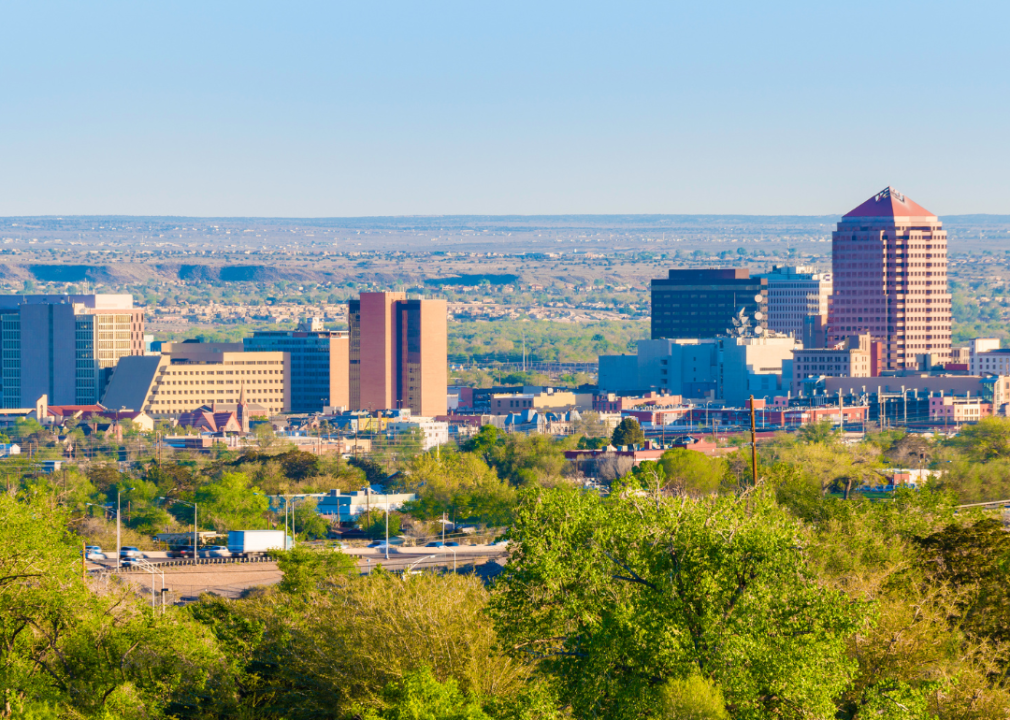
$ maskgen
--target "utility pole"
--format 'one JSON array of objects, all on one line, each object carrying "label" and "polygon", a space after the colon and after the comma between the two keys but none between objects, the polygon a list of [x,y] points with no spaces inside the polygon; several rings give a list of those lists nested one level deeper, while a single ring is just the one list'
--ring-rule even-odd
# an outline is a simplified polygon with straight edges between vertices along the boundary
[{"label": "utility pole", "polygon": [[752,467],[753,484],[756,486],[757,482],[757,464],[756,441],[755,410],[755,405],[754,396],[750,395],[750,417],[751,425]]},{"label": "utility pole", "polygon": [[121,567],[121,531],[120,527],[121,525],[120,519],[121,511],[121,489],[117,486],[117,525],[116,529],[117,547],[117,569]]}]

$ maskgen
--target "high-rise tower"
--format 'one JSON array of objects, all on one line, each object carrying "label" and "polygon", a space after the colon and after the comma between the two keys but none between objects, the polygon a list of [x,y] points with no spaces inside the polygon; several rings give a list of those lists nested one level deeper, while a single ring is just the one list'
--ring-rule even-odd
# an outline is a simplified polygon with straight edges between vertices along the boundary
[{"label": "high-rise tower", "polygon": [[838,342],[850,335],[868,333],[883,346],[882,369],[895,370],[924,367],[949,358],[951,343],[951,299],[947,285],[947,244],[946,233],[937,217],[889,186],[844,216],[832,236],[833,276],[834,285],[829,310],[829,341]]},{"label": "high-rise tower", "polygon": [[439,416],[447,413],[447,302],[440,299],[408,299],[404,293],[390,292],[363,292],[359,299],[349,301],[349,397],[351,409],[373,410],[408,408],[416,415]]},{"label": "high-rise tower", "polygon": [[41,395],[46,395],[51,405],[95,404],[99,401],[120,358],[144,354],[144,309],[134,307],[131,295],[30,295],[0,296],[0,333],[2,337],[0,356],[0,403],[5,408],[33,407]]}]

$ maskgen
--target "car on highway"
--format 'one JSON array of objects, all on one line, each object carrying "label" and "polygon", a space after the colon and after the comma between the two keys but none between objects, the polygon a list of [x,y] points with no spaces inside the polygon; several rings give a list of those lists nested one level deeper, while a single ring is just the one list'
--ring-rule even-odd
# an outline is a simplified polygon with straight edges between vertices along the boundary
[{"label": "car on highway", "polygon": [[200,549],[199,554],[202,557],[231,557],[232,554],[227,546],[214,545],[216,546],[207,546]]},{"label": "car on highway", "polygon": [[139,548],[131,546],[125,546],[120,548],[120,558],[143,558],[143,553]]},{"label": "car on highway", "polygon": [[443,545],[446,547],[460,547],[460,543],[459,542],[451,541],[452,542],[447,542]]},{"label": "car on highway", "polygon": [[399,544],[395,544],[391,542],[388,544],[384,542],[380,542],[376,543],[371,543],[368,547],[376,550],[383,551],[389,550],[390,551],[399,551],[400,548]]},{"label": "car on highway", "polygon": [[140,566],[146,562],[140,557],[133,557],[129,557],[121,558],[120,563],[121,567],[127,567]]},{"label": "car on highway", "polygon": [[194,556],[193,551],[193,545],[184,545],[182,546],[177,546],[168,552],[168,557],[183,558],[191,558]]},{"label": "car on highway", "polygon": [[440,548],[446,545],[441,541],[433,541],[426,544],[425,547]]},{"label": "car on highway", "polygon": [[[370,543],[366,546],[369,548],[377,548],[381,546],[385,546],[388,542],[384,540],[377,540]],[[403,544],[403,538],[389,538],[388,543],[391,546],[397,546]]]},{"label": "car on highway", "polygon": [[108,558],[99,546],[87,546],[84,552],[86,560],[94,561],[101,560],[107,560]]}]

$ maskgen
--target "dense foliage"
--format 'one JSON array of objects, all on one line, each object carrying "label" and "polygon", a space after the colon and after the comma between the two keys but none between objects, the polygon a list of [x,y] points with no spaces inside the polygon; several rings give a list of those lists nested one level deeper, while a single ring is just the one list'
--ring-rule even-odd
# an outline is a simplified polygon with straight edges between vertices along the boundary
[{"label": "dense foliage", "polygon": [[[20,458],[3,463],[8,490],[0,496],[0,677],[5,693],[0,716],[47,718],[262,718],[268,720],[335,718],[466,720],[621,718],[981,720],[1010,714],[1010,542],[1001,515],[957,506],[967,501],[1005,499],[1010,458],[1010,420],[997,418],[974,425],[948,441],[887,431],[850,445],[825,424],[760,445],[757,478],[751,476],[749,451],[731,439],[713,458],[684,447],[618,472],[605,493],[584,490],[563,451],[590,441],[505,434],[488,426],[459,446],[397,458],[395,472],[364,458],[349,464],[279,447],[201,458],[140,459],[124,471],[108,462],[46,476]],[[191,528],[193,500],[200,506],[201,527],[269,527],[282,522],[263,494],[315,488],[360,487],[367,476],[419,497],[389,517],[391,531],[422,539],[435,533],[440,518],[508,528],[510,561],[493,585],[452,573],[400,577],[379,569],[361,576],[343,553],[304,549],[277,554],[284,580],[233,601],[208,595],[192,605],[157,612],[127,584],[81,577],[80,544],[111,537],[110,503],[123,505],[125,541],[143,546],[159,528]],[[329,530],[308,501],[291,507],[300,535],[320,536]],[[933,472],[918,489],[875,490],[903,467]],[[363,516],[361,527],[385,535],[385,511]]]}]

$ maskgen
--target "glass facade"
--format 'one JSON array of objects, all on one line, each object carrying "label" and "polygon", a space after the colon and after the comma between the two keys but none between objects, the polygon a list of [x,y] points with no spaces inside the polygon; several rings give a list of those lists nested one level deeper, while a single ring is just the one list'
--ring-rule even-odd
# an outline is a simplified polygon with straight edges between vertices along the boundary
[{"label": "glass facade", "polygon": [[334,404],[331,394],[331,339],[346,337],[345,333],[326,331],[258,331],[253,337],[243,339],[245,351],[276,352],[287,352],[290,359],[290,381],[291,413],[307,413],[322,412],[324,407]]}]

